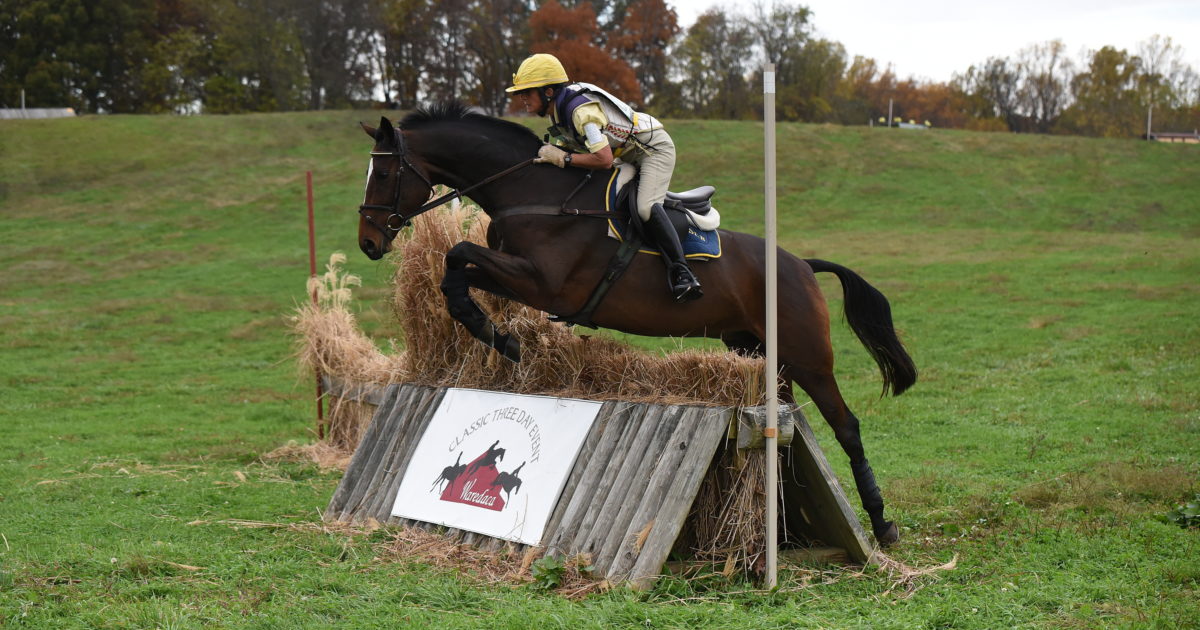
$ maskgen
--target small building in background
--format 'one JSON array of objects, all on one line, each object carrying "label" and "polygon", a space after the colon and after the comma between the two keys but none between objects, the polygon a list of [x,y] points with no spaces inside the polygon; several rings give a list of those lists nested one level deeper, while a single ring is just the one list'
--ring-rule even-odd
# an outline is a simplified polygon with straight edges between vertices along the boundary
[{"label": "small building in background", "polygon": [[1200,131],[1195,130],[1192,132],[1153,132],[1141,136],[1145,139],[1161,142],[1182,143],[1200,143]]},{"label": "small building in background", "polygon": [[0,108],[0,119],[42,119],[55,118],[74,117],[76,114],[74,108]]}]

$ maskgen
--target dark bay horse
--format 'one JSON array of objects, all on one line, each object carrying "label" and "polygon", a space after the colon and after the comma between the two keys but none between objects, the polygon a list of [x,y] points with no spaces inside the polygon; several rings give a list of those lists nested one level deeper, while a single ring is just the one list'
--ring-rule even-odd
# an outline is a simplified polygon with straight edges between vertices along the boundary
[{"label": "dark bay horse", "polygon": [[[363,252],[371,259],[381,259],[408,218],[425,209],[435,184],[471,190],[470,197],[491,217],[486,246],[464,241],[446,252],[446,275],[442,285],[450,314],[479,339],[514,360],[520,359],[516,340],[500,334],[467,293],[472,286],[558,316],[575,315],[590,297],[619,245],[606,236],[606,221],[561,214],[560,208],[602,209],[608,175],[601,172],[585,181],[586,170],[537,164],[509,170],[535,156],[542,141],[523,125],[474,113],[460,104],[449,103],[416,110],[394,127],[385,117],[377,128],[361,125],[375,141],[357,235]],[[849,458],[855,482],[877,540],[886,545],[898,539],[898,528],[884,517],[884,504],[860,440],[859,421],[844,401],[834,377],[829,311],[814,273],[833,272],[843,285],[847,321],[879,366],[887,393],[900,394],[916,382],[916,368],[894,331],[889,301],[856,273],[840,265],[822,260],[803,260],[781,249],[778,254],[780,394],[791,403],[793,381],[811,397]],[[647,336],[703,336],[721,339],[730,349],[747,354],[764,353],[765,313],[765,245],[759,236],[720,230],[724,254],[716,261],[691,265],[704,287],[704,298],[683,304],[674,302],[664,281],[662,263],[654,256],[639,254],[593,313],[592,322],[601,327]]]}]

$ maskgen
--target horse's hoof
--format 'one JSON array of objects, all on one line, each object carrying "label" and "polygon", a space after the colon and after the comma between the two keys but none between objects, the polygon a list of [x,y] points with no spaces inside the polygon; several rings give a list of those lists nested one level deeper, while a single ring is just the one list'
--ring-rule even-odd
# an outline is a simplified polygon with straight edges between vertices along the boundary
[{"label": "horse's hoof", "polygon": [[875,536],[879,544],[883,547],[888,547],[899,541],[899,531],[897,525],[891,521],[887,521],[882,531],[876,530]]}]

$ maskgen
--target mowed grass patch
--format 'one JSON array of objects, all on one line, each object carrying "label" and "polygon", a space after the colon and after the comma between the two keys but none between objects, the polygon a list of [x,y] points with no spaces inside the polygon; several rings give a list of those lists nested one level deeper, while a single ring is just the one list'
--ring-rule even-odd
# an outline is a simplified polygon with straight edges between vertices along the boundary
[{"label": "mowed grass patch", "polygon": [[[881,398],[878,370],[841,319],[841,288],[832,276],[821,281],[831,309],[837,375],[848,403],[861,419],[865,447],[904,539],[890,554],[913,567],[957,564],[905,586],[884,571],[790,566],[776,594],[715,574],[665,578],[649,593],[616,591],[572,601],[525,584],[490,583],[479,576],[387,553],[390,531],[325,527],[320,515],[340,476],[310,463],[265,458],[277,446],[313,441],[312,377],[296,373],[285,318],[306,295],[305,170],[315,174],[318,257],[344,250],[348,271],[364,277],[354,301],[360,321],[382,347],[399,338],[390,306],[392,267],[357,254],[356,216],[370,142],[355,123],[378,121],[377,111],[218,117],[90,117],[60,121],[6,121],[0,134],[0,370],[5,429],[0,438],[0,626],[65,628],[313,628],[435,625],[448,628],[1067,627],[1190,627],[1197,619],[1197,534],[1157,518],[1197,493],[1200,405],[1194,392],[1200,348],[1195,157],[1188,147],[1110,140],[782,124],[779,128],[781,245],[800,256],[830,259],[857,270],[891,299],[896,324],[922,372],[917,386],[899,398]],[[726,228],[762,232],[761,123],[673,120],[670,128],[681,153],[674,189],[713,183]],[[804,408],[853,503],[857,503],[845,458],[812,405]],[[654,351],[716,343],[622,337]]]}]

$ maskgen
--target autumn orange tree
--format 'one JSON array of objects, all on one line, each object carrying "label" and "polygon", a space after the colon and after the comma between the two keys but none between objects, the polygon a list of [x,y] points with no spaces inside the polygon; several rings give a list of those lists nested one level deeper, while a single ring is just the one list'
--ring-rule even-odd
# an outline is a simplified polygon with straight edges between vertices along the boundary
[{"label": "autumn orange tree", "polygon": [[629,63],[615,57],[599,45],[604,40],[598,25],[594,8],[589,3],[582,3],[572,9],[566,8],[556,0],[549,0],[530,16],[531,53],[548,53],[554,55],[561,61],[572,81],[583,81],[594,84],[629,102],[641,104],[643,93],[633,70]]},{"label": "autumn orange tree", "polygon": [[615,27],[609,37],[609,47],[618,56],[629,63],[639,82],[645,104],[653,110],[654,99],[669,88],[667,47],[680,31],[678,24],[676,12],[665,4],[664,0],[635,0],[628,8],[622,21]]}]

